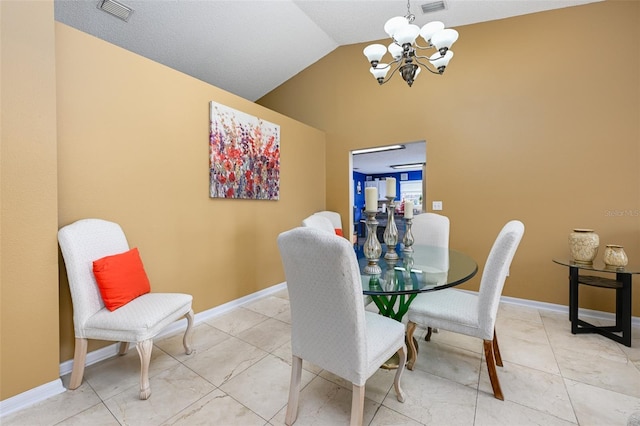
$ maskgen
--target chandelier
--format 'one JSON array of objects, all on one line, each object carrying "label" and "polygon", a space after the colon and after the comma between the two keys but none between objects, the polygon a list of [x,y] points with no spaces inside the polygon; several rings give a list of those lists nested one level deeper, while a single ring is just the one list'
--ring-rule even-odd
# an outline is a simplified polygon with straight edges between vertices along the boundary
[{"label": "chandelier", "polygon": [[[376,79],[380,85],[388,82],[395,73],[399,73],[410,87],[423,68],[434,74],[442,74],[453,56],[453,52],[449,49],[458,38],[458,32],[452,29],[446,29],[443,23],[439,21],[429,22],[421,28],[413,23],[415,16],[410,11],[410,0],[407,0],[407,15],[390,18],[384,25],[385,31],[393,41],[388,48],[381,44],[373,44],[366,47],[363,52],[368,59],[371,65],[370,71]],[[391,54],[393,61],[389,63],[380,62],[387,51]],[[419,51],[429,50],[434,48],[436,52],[428,56],[421,56]],[[427,45],[423,47],[415,43],[419,34]],[[393,67],[391,74],[387,75]]]}]

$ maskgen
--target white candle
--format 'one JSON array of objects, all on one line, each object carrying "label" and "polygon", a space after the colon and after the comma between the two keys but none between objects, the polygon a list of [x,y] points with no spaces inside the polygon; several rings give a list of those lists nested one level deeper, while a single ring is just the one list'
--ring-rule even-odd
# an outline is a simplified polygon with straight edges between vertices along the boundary
[{"label": "white candle", "polygon": [[404,203],[404,218],[409,219],[409,218],[413,218],[413,202],[408,200],[407,199]]},{"label": "white candle", "polygon": [[387,177],[386,180],[386,197],[390,197],[395,198],[396,194],[396,179],[392,177]]},{"label": "white candle", "polygon": [[378,195],[376,187],[366,187],[365,190],[365,211],[373,212],[377,211],[377,203]]}]

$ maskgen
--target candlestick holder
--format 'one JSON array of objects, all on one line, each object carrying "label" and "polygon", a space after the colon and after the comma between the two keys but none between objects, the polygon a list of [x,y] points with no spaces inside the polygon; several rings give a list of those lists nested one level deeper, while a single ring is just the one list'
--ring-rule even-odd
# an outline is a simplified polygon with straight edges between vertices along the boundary
[{"label": "candlestick holder", "polygon": [[364,273],[371,275],[381,274],[382,272],[381,268],[378,263],[382,250],[381,245],[377,237],[377,228],[378,222],[375,217],[376,215],[376,211],[365,211],[367,218],[366,222],[367,230],[367,237],[364,244],[363,249],[365,256],[368,261],[367,265],[364,269]]},{"label": "candlestick holder", "polygon": [[387,247],[387,250],[384,257],[386,259],[398,259],[398,255],[395,248],[398,241],[398,231],[396,226],[394,217],[395,213],[395,206],[394,197],[386,197],[388,201],[387,216],[387,224],[383,235],[384,241]]},{"label": "candlestick holder", "polygon": [[403,239],[403,244],[404,246],[403,251],[406,252],[413,252],[414,250],[412,246],[414,242],[414,239],[411,231],[412,223],[412,218],[405,218],[405,233]]}]

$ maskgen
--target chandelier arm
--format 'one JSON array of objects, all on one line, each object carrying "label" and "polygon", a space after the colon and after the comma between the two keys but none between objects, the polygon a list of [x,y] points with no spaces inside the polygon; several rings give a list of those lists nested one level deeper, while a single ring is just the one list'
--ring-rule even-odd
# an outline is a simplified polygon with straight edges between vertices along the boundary
[{"label": "chandelier arm", "polygon": [[436,50],[434,45],[430,44],[427,46],[420,46],[417,42],[414,42],[413,47],[416,49],[423,50],[432,49]]},{"label": "chandelier arm", "polygon": [[391,65],[391,64],[395,63],[398,65],[393,70],[383,81],[380,85],[387,83],[391,78],[401,67],[400,65],[401,65],[399,60],[398,60],[389,64],[390,67]]},{"label": "chandelier arm", "polygon": [[427,59],[428,61],[428,58],[426,57],[415,56],[414,58],[414,62],[418,64],[424,68],[431,73],[440,75],[440,72],[432,69],[433,65],[429,62],[428,65],[424,63],[419,61],[418,58],[423,59]]},{"label": "chandelier arm", "polygon": [[[397,58],[399,59],[395,59],[389,63],[384,66],[380,66],[380,64],[379,63],[376,67],[376,69],[384,69],[389,68],[395,64],[399,64],[402,60],[404,58]],[[398,65],[397,69],[399,67]]]}]

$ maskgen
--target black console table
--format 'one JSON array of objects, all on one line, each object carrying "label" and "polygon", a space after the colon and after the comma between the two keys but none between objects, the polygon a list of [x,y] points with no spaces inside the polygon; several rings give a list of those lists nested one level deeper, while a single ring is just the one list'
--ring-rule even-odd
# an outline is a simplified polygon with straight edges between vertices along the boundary
[{"label": "black console table", "polygon": [[[584,264],[564,259],[552,259],[555,263],[569,267],[569,315],[571,323],[571,330],[572,334],[587,333],[597,333],[627,346],[631,347],[632,292],[632,274],[640,274],[640,266],[627,265],[623,268],[610,267],[601,262],[595,262],[591,264]],[[578,294],[580,285],[585,285],[603,288],[616,289],[616,310],[615,315],[616,321],[615,326],[596,326],[578,318]],[[581,270],[615,274],[616,279],[590,275],[580,275]]]}]

